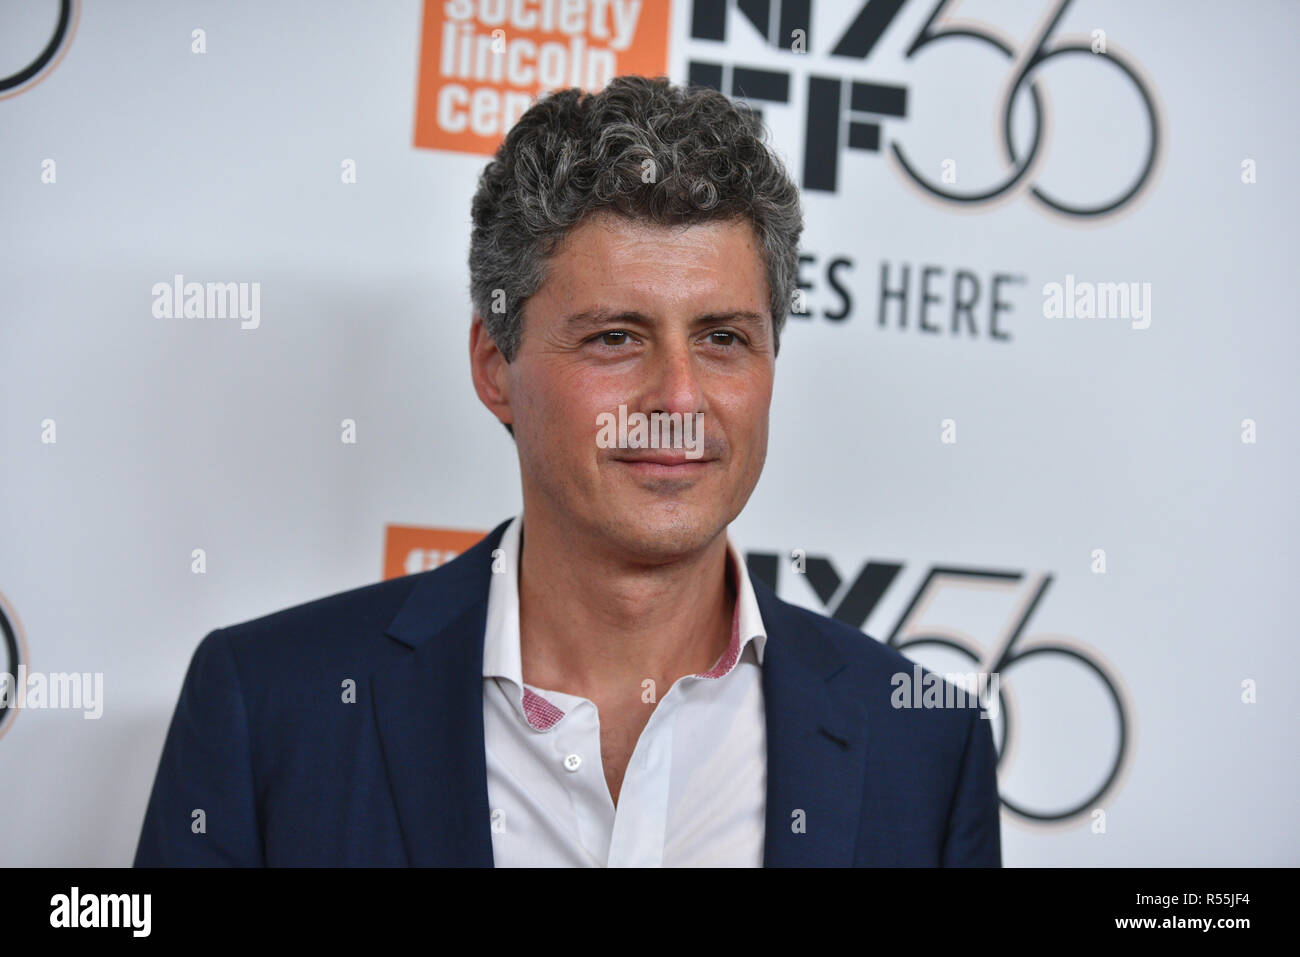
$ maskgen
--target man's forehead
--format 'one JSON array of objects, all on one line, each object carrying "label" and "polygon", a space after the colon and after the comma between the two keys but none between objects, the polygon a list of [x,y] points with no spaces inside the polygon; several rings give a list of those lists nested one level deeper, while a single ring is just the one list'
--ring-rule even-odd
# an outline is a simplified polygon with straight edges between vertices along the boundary
[{"label": "man's forehead", "polygon": [[[688,304],[691,323],[724,321],[761,328],[769,322],[766,269],[754,240],[753,225],[743,218],[682,225],[665,225],[599,210],[570,230],[562,244],[553,251],[542,286],[531,299],[543,299],[554,329],[576,334],[613,323],[650,327]],[[750,249],[749,257],[740,247]]]},{"label": "man's forehead", "polygon": [[[666,226],[647,221],[605,216],[573,228],[549,258],[544,286],[551,286],[553,293],[567,297],[578,290],[597,296],[605,293],[615,298],[631,294],[671,297],[675,295],[711,295],[715,289],[732,301],[716,305],[730,309],[743,308],[751,304],[733,301],[736,294],[749,285],[766,286],[766,272],[763,258],[754,240],[753,226],[744,220],[729,220],[679,226]],[[755,289],[759,302],[766,299],[765,289]],[[597,305],[591,300],[585,306]]]}]

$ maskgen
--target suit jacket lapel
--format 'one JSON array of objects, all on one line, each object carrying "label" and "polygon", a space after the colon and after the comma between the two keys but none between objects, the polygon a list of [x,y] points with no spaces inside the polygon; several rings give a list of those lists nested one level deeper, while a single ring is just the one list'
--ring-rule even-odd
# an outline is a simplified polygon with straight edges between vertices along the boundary
[{"label": "suit jacket lapel", "polygon": [[750,575],[767,634],[762,668],[767,741],[767,787],[764,866],[850,866],[860,822],[867,749],[866,712],[860,704],[837,695],[828,682],[848,665],[810,624],[805,613],[778,599],[766,585]]},{"label": "suit jacket lapel", "polygon": [[371,684],[377,726],[405,846],[411,866],[493,866],[483,724],[482,665],[491,556],[509,522],[502,523],[481,542],[444,567],[423,574],[386,632],[412,650],[373,676]]}]

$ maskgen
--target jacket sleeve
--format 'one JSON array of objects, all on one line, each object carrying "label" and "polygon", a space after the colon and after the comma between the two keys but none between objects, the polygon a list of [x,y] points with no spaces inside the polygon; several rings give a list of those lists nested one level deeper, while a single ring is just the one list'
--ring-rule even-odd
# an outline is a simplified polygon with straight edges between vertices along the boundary
[{"label": "jacket sleeve", "polygon": [[980,708],[971,708],[967,739],[949,820],[942,861],[944,867],[970,866],[987,867],[1001,867],[1000,823],[1000,801],[996,771],[997,761],[990,720],[980,717]]},{"label": "jacket sleeve", "polygon": [[220,629],[206,635],[192,657],[168,732],[133,863],[137,867],[168,866],[260,866],[264,863],[253,785],[248,716],[234,654],[228,635]]}]

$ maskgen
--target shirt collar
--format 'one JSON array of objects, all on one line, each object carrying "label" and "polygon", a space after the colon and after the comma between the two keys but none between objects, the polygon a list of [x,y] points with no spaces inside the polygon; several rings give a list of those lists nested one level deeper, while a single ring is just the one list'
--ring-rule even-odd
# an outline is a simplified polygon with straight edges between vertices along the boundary
[{"label": "shirt collar", "polygon": [[[518,578],[519,546],[523,515],[519,514],[507,526],[498,545],[498,554],[494,555],[488,598],[482,676],[503,678],[513,682],[520,691],[521,707],[526,707],[522,670],[519,618]],[[766,636],[760,610],[742,556],[728,535],[729,569],[736,587],[736,598],[730,643],[713,668],[699,677],[719,679],[731,672],[748,644],[752,641],[758,664],[762,665]]]}]

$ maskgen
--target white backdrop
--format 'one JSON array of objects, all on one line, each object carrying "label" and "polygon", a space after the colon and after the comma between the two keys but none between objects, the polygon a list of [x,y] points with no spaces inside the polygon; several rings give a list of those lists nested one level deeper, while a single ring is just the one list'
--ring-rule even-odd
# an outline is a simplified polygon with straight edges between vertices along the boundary
[{"label": "white backdrop", "polygon": [[[751,555],[780,554],[779,593],[822,612],[837,607],[866,562],[899,566],[864,630],[886,641],[932,568],[964,568],[985,576],[978,588],[938,587],[910,629],[991,649],[1021,602],[1051,577],[1015,646],[1067,645],[1084,658],[1038,655],[1005,669],[1015,740],[1001,770],[1003,797],[1050,820],[1003,812],[1007,865],[1298,865],[1294,579],[1297,572],[1297,306],[1290,284],[1297,252],[1295,4],[1076,0],[1044,43],[1107,42],[1107,52],[1054,56],[1033,70],[1043,116],[1036,125],[1024,87],[1012,103],[1017,157],[1040,129],[1035,165],[998,203],[953,202],[925,194],[901,169],[900,154],[939,189],[970,195],[1006,178],[1000,98],[1055,3],[966,3],[946,11],[1005,43],[939,39],[906,56],[935,5],[908,1],[865,56],[830,52],[862,4],[815,2],[805,52],[775,49],[729,4],[725,42],[699,35],[709,7],[644,5],[668,25],[665,71],[676,80],[713,63],[754,94],[747,66],[787,75],[786,103],[754,101],[801,184],[807,159],[837,158],[835,190],[805,188],[806,318],[790,318],[779,358],[767,470],[732,534]],[[80,709],[11,709],[0,724],[0,865],[121,865],[130,863],[168,721],[192,650],[208,630],[379,579],[387,524],[486,530],[520,508],[517,464],[509,438],[473,395],[467,364],[469,203],[485,154],[414,146],[424,3],[87,2],[69,4],[74,22],[56,59],[29,81],[0,90],[0,589],[21,662],[33,672],[103,674],[103,717],[87,721]],[[259,320],[157,318],[153,287],[180,274],[188,281],[259,284]],[[54,34],[60,2],[33,0],[0,7],[0,76],[18,73]],[[1076,283],[1138,283],[1147,317],[1049,317],[1045,286]],[[842,145],[805,134],[816,77],[903,90],[861,94],[866,111],[831,119]],[[1030,190],[1086,204],[1120,196],[1140,173],[1155,136],[1156,163],[1136,196],[1108,216],[1055,215]],[[1076,815],[1057,814],[1098,790],[1118,758],[1118,710],[1087,661],[1112,677],[1127,728],[1126,762],[1111,788]],[[799,548],[844,580],[824,598],[786,560]],[[979,285],[969,321],[951,308],[959,271]],[[881,288],[909,288],[904,329],[898,297],[881,300]],[[356,420],[356,443],[339,440],[342,420]]]}]

